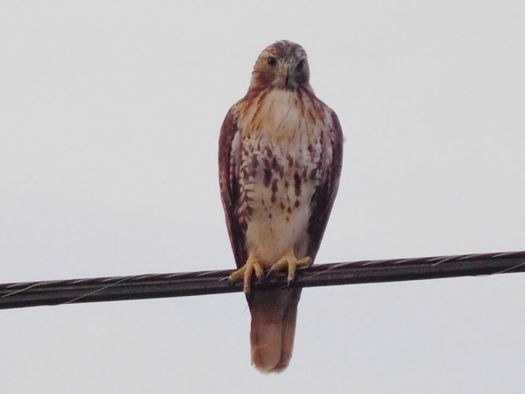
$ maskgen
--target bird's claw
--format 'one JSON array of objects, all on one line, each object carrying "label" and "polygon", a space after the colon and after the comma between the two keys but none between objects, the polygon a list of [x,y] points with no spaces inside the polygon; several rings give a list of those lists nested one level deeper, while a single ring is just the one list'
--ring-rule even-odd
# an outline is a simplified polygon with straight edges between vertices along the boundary
[{"label": "bird's claw", "polygon": [[244,266],[233,272],[229,277],[229,283],[232,285],[238,281],[243,280],[243,290],[246,295],[249,295],[251,291],[251,284],[253,273],[259,281],[263,278],[264,274],[263,268],[254,256],[250,255]]},{"label": "bird's claw", "polygon": [[294,251],[288,252],[275,263],[271,267],[266,274],[266,278],[270,277],[276,272],[282,271],[286,269],[288,274],[287,277],[287,281],[288,287],[292,284],[295,278],[297,269],[300,268],[307,267],[311,265],[311,258],[307,256],[297,260]]}]

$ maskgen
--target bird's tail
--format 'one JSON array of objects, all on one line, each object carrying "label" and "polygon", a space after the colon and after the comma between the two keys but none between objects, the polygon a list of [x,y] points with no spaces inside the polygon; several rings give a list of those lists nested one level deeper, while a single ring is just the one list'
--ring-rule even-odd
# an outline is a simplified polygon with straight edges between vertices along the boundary
[{"label": "bird's tail", "polygon": [[253,293],[248,300],[252,319],[251,324],[251,345],[252,363],[258,370],[265,373],[282,371],[287,367],[292,355],[296,322],[297,310],[301,289],[280,289]]}]

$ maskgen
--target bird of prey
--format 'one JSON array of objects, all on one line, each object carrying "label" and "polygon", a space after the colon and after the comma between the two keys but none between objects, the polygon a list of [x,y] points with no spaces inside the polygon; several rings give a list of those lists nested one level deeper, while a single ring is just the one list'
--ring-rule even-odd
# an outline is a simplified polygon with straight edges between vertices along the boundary
[{"label": "bird of prey", "polygon": [[228,111],[222,126],[219,141],[219,172],[221,195],[230,239],[238,269],[229,278],[231,282],[243,281],[243,288],[247,298],[251,314],[251,352],[253,365],[262,372],[280,372],[288,366],[292,353],[298,304],[301,290],[293,288],[251,292],[251,282],[254,275],[259,279],[263,278],[265,269],[270,274],[286,270],[289,283],[293,281],[297,268],[309,266],[315,259],[337,191],[342,163],[342,130],[335,112],[315,96],[309,81],[310,72],[305,51],[300,45],[289,41],[278,41],[264,49],[255,62],[248,93]]}]

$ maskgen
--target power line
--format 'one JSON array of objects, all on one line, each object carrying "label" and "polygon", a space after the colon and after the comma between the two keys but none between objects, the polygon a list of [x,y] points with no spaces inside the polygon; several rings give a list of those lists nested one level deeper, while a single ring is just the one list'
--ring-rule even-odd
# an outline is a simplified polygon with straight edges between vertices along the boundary
[{"label": "power line", "polygon": [[[238,292],[242,290],[242,284],[229,285],[228,277],[234,270],[222,270],[181,273],[151,274],[117,277],[59,280],[20,283],[0,284],[0,309],[4,309],[46,305],[57,305],[77,303],[172,297]],[[525,251],[416,258],[346,262],[317,265],[298,271],[297,280],[290,287],[308,287],[412,280],[525,272]],[[288,286],[285,275],[278,275],[256,283],[252,287],[254,291]]]}]

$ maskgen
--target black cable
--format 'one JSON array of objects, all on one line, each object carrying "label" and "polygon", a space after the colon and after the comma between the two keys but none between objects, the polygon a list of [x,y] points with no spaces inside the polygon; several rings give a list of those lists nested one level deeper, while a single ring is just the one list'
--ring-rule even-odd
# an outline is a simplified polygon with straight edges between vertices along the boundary
[{"label": "black cable", "polygon": [[[118,277],[60,280],[22,283],[0,284],[0,309],[17,308],[44,305],[56,305],[76,303],[172,297],[238,292],[242,290],[242,284],[229,285],[228,278],[232,270],[181,273],[152,274]],[[525,251],[512,252],[417,258],[350,262],[317,265],[298,271],[296,280],[290,287],[308,287],[411,280],[521,272],[525,271]],[[285,275],[277,275],[266,280],[253,282],[252,291],[256,291],[287,286]]]}]

